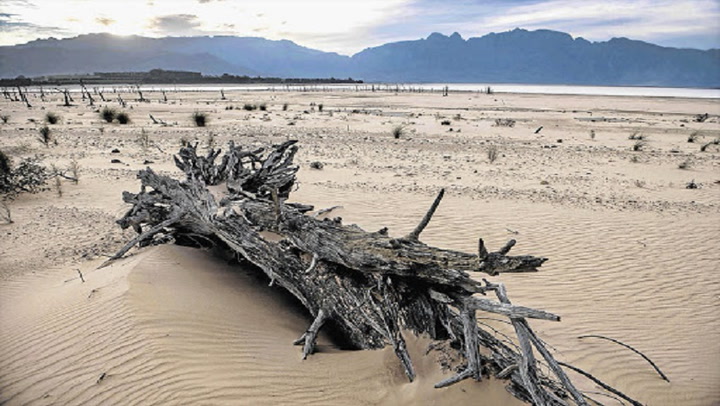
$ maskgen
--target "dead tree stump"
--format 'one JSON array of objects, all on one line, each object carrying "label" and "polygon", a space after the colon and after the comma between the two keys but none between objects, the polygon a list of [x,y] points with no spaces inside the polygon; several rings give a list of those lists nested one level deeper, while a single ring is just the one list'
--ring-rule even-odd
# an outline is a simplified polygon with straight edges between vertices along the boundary
[{"label": "dead tree stump", "polygon": [[[456,375],[435,385],[439,388],[470,378],[477,380],[490,376],[508,380],[508,390],[517,398],[540,405],[586,404],[585,398],[574,386],[531,328],[527,318],[559,322],[560,317],[549,312],[511,304],[502,284],[473,279],[469,273],[482,272],[491,275],[507,272],[534,271],[547,260],[541,257],[507,255],[516,243],[513,239],[497,251],[489,252],[480,238],[477,253],[471,254],[429,246],[419,239],[444,195],[441,191],[425,216],[411,233],[401,238],[390,237],[385,228],[376,232],[368,232],[355,225],[344,225],[340,219],[322,219],[306,214],[314,209],[310,206],[286,202],[295,182],[298,168],[292,161],[299,147],[294,140],[267,149],[247,150],[231,142],[225,154],[212,148],[205,156],[198,154],[197,144],[182,148],[175,158],[176,165],[186,176],[182,181],[158,174],[149,168],[139,172],[140,193],[123,192],[123,200],[132,206],[118,222],[122,228],[133,227],[139,234],[107,262],[120,258],[134,246],[171,241],[192,246],[214,246],[228,249],[265,273],[272,284],[285,289],[297,298],[315,319],[294,343],[303,347],[303,359],[313,353],[318,332],[331,321],[334,329],[357,349],[375,349],[391,345],[411,382],[416,374],[402,334],[422,334],[438,341],[448,341],[465,360]],[[495,313],[509,318],[515,329],[519,346],[515,349],[478,325],[476,315],[478,311]],[[540,354],[555,377],[545,376],[539,368],[533,350]],[[217,198],[207,187],[225,185],[225,193]],[[266,239],[260,232],[272,232],[281,239]],[[493,291],[499,300],[483,297]]]}]

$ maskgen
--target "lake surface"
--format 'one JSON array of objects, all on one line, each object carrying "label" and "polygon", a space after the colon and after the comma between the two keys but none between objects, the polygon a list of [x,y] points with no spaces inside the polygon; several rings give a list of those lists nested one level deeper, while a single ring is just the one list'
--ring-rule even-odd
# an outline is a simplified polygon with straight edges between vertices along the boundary
[{"label": "lake surface", "polygon": [[[212,91],[299,91],[304,92],[339,91],[356,91],[405,92],[412,91],[441,93],[446,86],[451,91],[476,92],[484,92],[489,87],[496,93],[543,94],[558,94],[581,95],[657,97],[669,97],[715,99],[720,99],[720,89],[694,88],[642,87],[602,86],[548,85],[514,84],[462,83],[431,83],[379,84],[367,83],[363,84],[221,84],[171,84],[141,85],[140,90],[145,91],[180,91],[189,92]],[[127,91],[135,85],[114,85],[88,86],[88,88],[96,88],[105,92],[111,92],[115,89]],[[71,86],[69,91],[80,92],[80,86]],[[33,92],[40,88],[29,88]]]}]

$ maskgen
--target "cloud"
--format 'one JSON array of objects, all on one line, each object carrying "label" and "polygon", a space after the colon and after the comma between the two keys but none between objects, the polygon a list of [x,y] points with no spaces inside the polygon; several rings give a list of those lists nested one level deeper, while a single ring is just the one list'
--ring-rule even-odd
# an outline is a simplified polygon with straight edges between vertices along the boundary
[{"label": "cloud", "polygon": [[481,0],[374,0],[352,1],[322,0],[274,0],[252,1],[200,0],[154,0],[94,1],[92,10],[87,7],[91,0],[0,0],[0,45],[10,45],[46,36],[62,37],[100,31],[123,35],[132,34],[148,36],[183,35],[231,35],[246,36],[261,35],[269,39],[288,39],[308,47],[349,54],[388,42],[424,38],[434,31],[449,34],[456,31],[466,38],[521,28],[532,30],[541,28],[567,32],[576,37],[581,36],[592,41],[603,41],[622,36],[670,46],[705,48],[720,46],[720,0],[606,0],[599,2],[584,0]]},{"label": "cloud", "polygon": [[103,17],[99,17],[95,19],[95,21],[104,26],[109,26],[115,23],[117,21],[116,20],[109,18]]},{"label": "cloud", "polygon": [[197,28],[201,26],[201,22],[196,15],[188,14],[177,14],[173,15],[158,16],[150,20],[149,27],[153,30],[161,33],[172,34],[187,34],[197,32]]},{"label": "cloud", "polygon": [[18,38],[23,42],[31,41],[43,37],[60,37],[68,35],[68,31],[60,27],[52,26],[42,26],[21,20],[19,14],[7,13],[0,13],[0,33],[4,33],[0,38],[0,45],[12,45],[18,42]]},{"label": "cloud", "polygon": [[372,35],[375,27],[385,25],[404,25],[405,8],[413,0],[364,0],[360,2],[349,2],[322,0],[291,1],[287,0],[268,0],[261,2],[250,2],[244,5],[245,11],[251,18],[245,28],[270,27],[262,35],[272,39],[288,39],[307,47],[347,54],[351,54],[361,50],[369,45],[376,45],[376,38]]},{"label": "cloud", "polygon": [[510,15],[497,17],[491,22],[500,26],[511,24],[521,24],[528,28],[538,28],[544,26],[569,32],[574,35],[585,37],[592,40],[606,40],[612,37],[625,37],[661,43],[677,37],[702,35],[706,37],[704,46],[709,46],[713,41],[718,47],[720,38],[720,4],[715,0],[640,0],[629,2],[622,0],[611,0],[597,3],[566,0],[553,0],[536,5],[515,8]]},{"label": "cloud", "polygon": [[[490,0],[482,2],[468,1],[459,1],[451,7],[443,7],[439,0],[417,0],[407,7],[407,18],[401,27],[385,26],[376,27],[379,33],[389,34],[414,33],[421,37],[432,31],[450,32],[458,31],[467,36],[477,36],[492,32],[501,32],[516,28],[535,29],[548,29],[567,32],[574,36],[581,36],[593,41],[604,41],[614,37],[628,37],[666,45],[677,45],[679,38],[694,39],[694,47],[720,47],[720,3],[716,0],[607,0],[600,2],[581,0],[533,0],[511,1]],[[413,26],[423,28],[411,30],[406,29]]]},{"label": "cloud", "polygon": [[17,6],[30,7],[34,7],[34,4],[29,0],[0,0],[0,6]]}]

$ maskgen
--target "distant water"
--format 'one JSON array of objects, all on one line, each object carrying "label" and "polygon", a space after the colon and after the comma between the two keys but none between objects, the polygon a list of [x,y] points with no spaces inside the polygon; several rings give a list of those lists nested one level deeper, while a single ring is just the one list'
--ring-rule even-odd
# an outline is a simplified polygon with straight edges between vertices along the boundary
[{"label": "distant water", "polygon": [[[467,91],[482,91],[489,86],[496,92],[505,93],[550,94],[593,95],[620,96],[665,97],[708,98],[720,98],[720,89],[688,88],[644,87],[586,86],[562,85],[543,85],[509,84],[447,84],[450,90]],[[440,90],[445,84],[423,84],[422,86]]]},{"label": "distant water", "polygon": [[[450,91],[483,92],[489,87],[496,93],[541,94],[595,95],[608,96],[665,97],[720,99],[720,89],[694,88],[642,87],[602,86],[548,85],[471,83],[432,83],[378,84],[367,83],[363,84],[293,84],[289,85],[283,84],[174,84],[142,85],[141,90],[146,91],[188,91],[192,92],[207,91],[309,91],[372,91],[373,87],[377,91],[387,92],[402,91],[442,92],[446,85]],[[131,85],[89,86],[91,88],[96,87],[106,92],[111,92],[113,88],[127,90]],[[79,86],[70,86],[70,92],[80,92]]]},{"label": "distant water", "polygon": [[[343,84],[321,85],[270,85],[266,84],[250,85],[199,85],[155,86],[154,88],[185,90],[205,91],[236,90],[255,91],[262,90],[277,91],[292,90],[296,91],[304,89],[309,91],[336,90],[354,91],[359,90],[371,90],[372,86],[382,91],[392,91],[396,89],[403,91],[422,89],[427,92],[442,92],[445,86],[454,91],[483,92],[489,86],[495,93],[548,94],[595,95],[620,96],[665,97],[703,98],[720,98],[720,89],[690,88],[592,86],[552,85],[498,84],[462,83],[423,83],[421,84]],[[154,86],[147,86],[149,91]]]}]

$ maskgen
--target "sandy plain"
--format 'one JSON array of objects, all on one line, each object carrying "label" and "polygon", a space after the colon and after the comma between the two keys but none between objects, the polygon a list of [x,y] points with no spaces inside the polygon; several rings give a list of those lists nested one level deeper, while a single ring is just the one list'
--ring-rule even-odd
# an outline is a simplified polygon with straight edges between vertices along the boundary
[{"label": "sandy plain", "polygon": [[[492,249],[517,238],[516,253],[549,257],[539,273],[499,275],[514,302],[562,315],[561,323],[534,321],[531,326],[554,348],[556,357],[580,367],[648,405],[720,405],[720,152],[715,145],[700,153],[700,146],[720,136],[720,100],[669,98],[457,93],[451,95],[355,92],[226,92],[224,101],[218,92],[169,92],[166,104],[159,93],[144,93],[151,103],[136,102],[137,94],[125,93],[130,125],[108,124],[78,96],[74,107],[63,107],[58,93],[43,102],[33,93],[30,110],[20,103],[0,99],[0,113],[10,115],[8,124],[0,124],[0,149],[15,160],[40,153],[46,164],[64,168],[74,159],[80,164],[80,183],[61,181],[62,197],[55,188],[36,195],[23,195],[9,204],[14,223],[0,225],[0,404],[518,404],[498,382],[466,382],[437,391],[431,385],[445,377],[424,337],[408,339],[420,378],[408,384],[391,350],[346,352],[322,335],[318,352],[305,361],[291,342],[306,328],[310,318],[294,301],[250,271],[232,267],[209,252],[168,245],[132,251],[128,258],[100,271],[95,268],[133,236],[113,223],[126,209],[120,192],[138,190],[137,171],[147,166],[180,176],[171,159],[182,140],[262,146],[290,139],[300,140],[298,187],[290,199],[322,208],[341,204],[334,214],[369,231],[388,226],[392,235],[403,235],[413,228],[441,187],[448,192],[423,238],[429,244],[472,252],[480,235]],[[650,357],[670,378],[666,383],[637,355],[611,342],[577,336],[599,333],[628,343]],[[36,139],[47,111],[58,113],[63,119],[50,127],[57,144],[47,148]],[[570,375],[588,395],[607,405],[619,404],[581,376]],[[209,126],[197,129],[189,117],[195,110],[209,113]],[[267,104],[267,111],[243,111],[244,103]],[[644,137],[642,149],[634,152],[631,135]],[[516,120],[513,127],[496,126],[498,118]],[[494,163],[487,158],[490,147],[499,153]],[[400,124],[404,133],[397,139],[390,134]],[[701,113],[711,114],[703,123],[693,120]],[[316,161],[324,163],[322,171],[309,168]],[[168,125],[152,124],[149,114]],[[700,187],[687,190],[690,180]]]}]

